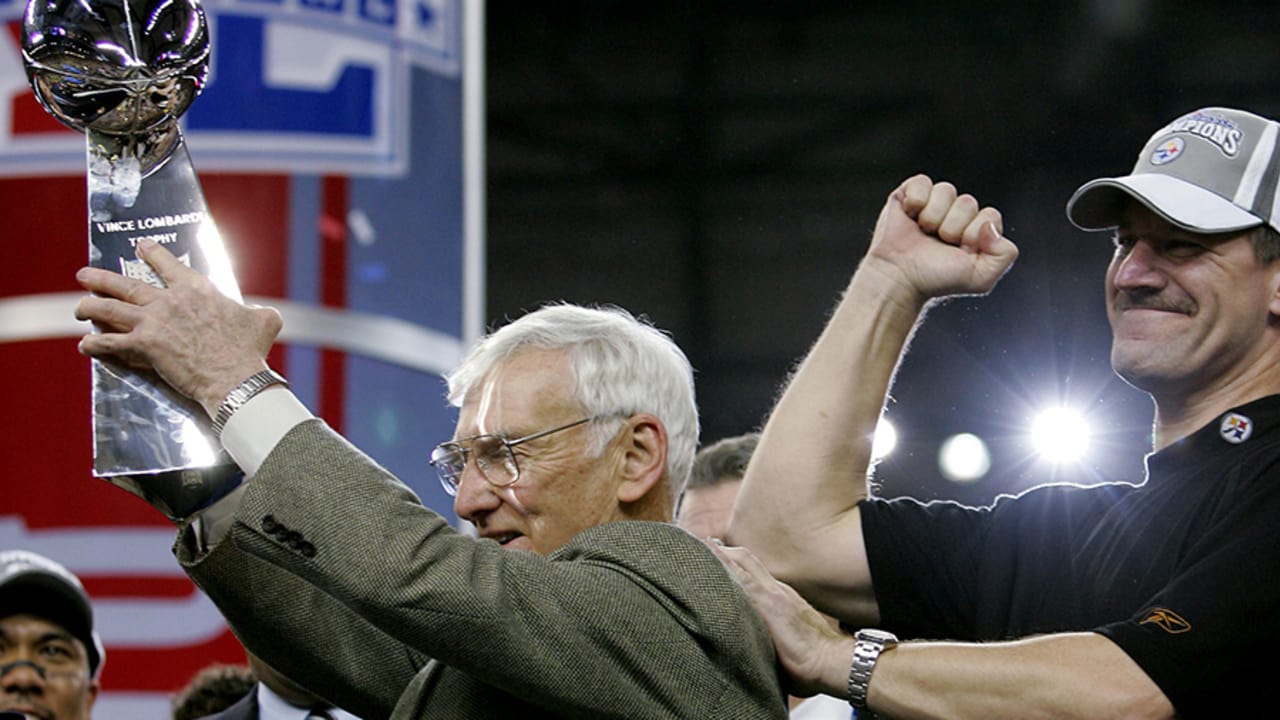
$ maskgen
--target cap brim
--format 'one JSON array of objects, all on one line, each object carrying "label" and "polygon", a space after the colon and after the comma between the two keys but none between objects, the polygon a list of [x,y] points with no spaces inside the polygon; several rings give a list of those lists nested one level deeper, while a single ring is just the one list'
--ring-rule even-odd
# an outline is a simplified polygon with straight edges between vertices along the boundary
[{"label": "cap brim", "polygon": [[1119,226],[1126,199],[1135,199],[1174,225],[1186,230],[1199,233],[1215,233],[1235,231],[1263,225],[1266,221],[1240,208],[1221,196],[1175,177],[1161,174],[1149,173],[1121,177],[1096,179],[1080,187],[1067,203],[1067,217],[1078,228],[1089,231],[1105,230]]}]

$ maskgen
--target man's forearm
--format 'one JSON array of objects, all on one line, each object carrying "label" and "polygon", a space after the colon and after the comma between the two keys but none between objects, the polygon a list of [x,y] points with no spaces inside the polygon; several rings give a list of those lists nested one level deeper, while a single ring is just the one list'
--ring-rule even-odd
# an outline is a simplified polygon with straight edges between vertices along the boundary
[{"label": "man's forearm", "polygon": [[[1121,648],[1100,634],[1083,632],[1048,635],[1001,643],[911,642],[898,644],[881,652],[871,671],[866,701],[873,711],[898,719],[1103,718],[1168,718],[1174,710],[1159,688]],[[847,698],[856,638],[832,628],[793,589],[771,577],[759,559],[747,548],[715,546],[714,551],[734,574],[769,627],[789,688],[802,694],[821,693]]]},{"label": "man's forearm", "polygon": [[1174,718],[1174,708],[1153,681],[1115,643],[1096,633],[1072,633],[1043,636],[1006,643],[904,643],[881,655],[871,677],[868,705],[878,713],[901,719],[998,720],[1005,718],[1018,720],[1088,718]]}]

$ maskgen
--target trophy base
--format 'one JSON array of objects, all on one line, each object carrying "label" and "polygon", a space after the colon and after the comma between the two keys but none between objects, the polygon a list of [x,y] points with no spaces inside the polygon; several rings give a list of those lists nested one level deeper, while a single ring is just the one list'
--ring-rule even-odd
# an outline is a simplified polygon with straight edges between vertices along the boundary
[{"label": "trophy base", "polygon": [[208,507],[227,495],[244,481],[244,473],[234,463],[203,468],[186,469],[144,474],[105,476],[105,480],[139,497],[162,512],[172,521],[177,523]]}]

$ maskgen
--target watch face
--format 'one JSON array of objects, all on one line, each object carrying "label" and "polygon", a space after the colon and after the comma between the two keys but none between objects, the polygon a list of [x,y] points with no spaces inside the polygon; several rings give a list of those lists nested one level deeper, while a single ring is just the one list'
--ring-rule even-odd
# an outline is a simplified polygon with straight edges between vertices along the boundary
[{"label": "watch face", "polygon": [[899,639],[893,634],[886,631],[875,629],[864,629],[858,631],[855,636],[856,639],[876,642],[884,644],[895,644]]}]

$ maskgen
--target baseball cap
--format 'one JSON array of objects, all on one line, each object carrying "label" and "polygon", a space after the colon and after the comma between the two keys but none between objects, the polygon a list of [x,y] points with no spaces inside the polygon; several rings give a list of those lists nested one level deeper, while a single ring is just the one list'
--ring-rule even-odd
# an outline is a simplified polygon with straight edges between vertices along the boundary
[{"label": "baseball cap", "polygon": [[32,552],[21,550],[0,550],[0,617],[23,613],[30,613],[56,623],[83,643],[87,651],[91,676],[97,676],[106,656],[99,636],[94,632],[92,608],[87,593],[78,578],[57,562]]},{"label": "baseball cap", "polygon": [[1153,134],[1142,150],[1130,175],[1095,179],[1079,187],[1067,203],[1067,216],[1074,225],[1088,232],[1118,227],[1125,200],[1132,197],[1175,226],[1192,232],[1208,234],[1241,230],[1266,224],[1280,231],[1280,150],[1277,146],[1280,123],[1239,109],[1212,107],[1188,112]]}]

